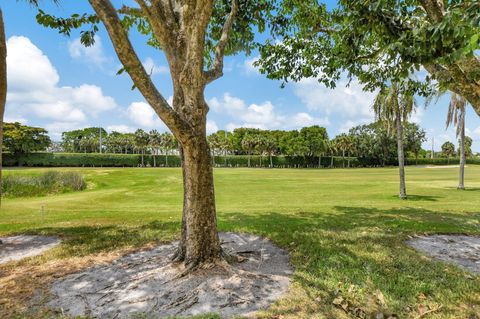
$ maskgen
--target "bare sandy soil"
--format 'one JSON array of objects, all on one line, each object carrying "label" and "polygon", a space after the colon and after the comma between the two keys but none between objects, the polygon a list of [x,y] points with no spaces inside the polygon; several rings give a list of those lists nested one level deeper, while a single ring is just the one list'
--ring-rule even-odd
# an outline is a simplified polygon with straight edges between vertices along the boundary
[{"label": "bare sandy soil", "polygon": [[27,235],[17,235],[19,236],[4,237],[0,237],[1,244],[0,245],[0,264],[38,255],[60,244],[60,240],[55,237],[51,237]]},{"label": "bare sandy soil", "polygon": [[464,269],[480,275],[480,237],[467,236],[461,235],[434,235],[432,236],[423,236],[408,241],[407,244],[419,251],[431,257],[447,262],[455,264]]},{"label": "bare sandy soil", "polygon": [[74,317],[85,315],[97,318],[130,318],[140,314],[155,318],[162,318],[170,316],[188,316],[212,312],[220,314],[224,318],[240,315],[247,315],[257,310],[268,307],[273,301],[279,298],[287,291],[293,269],[289,264],[289,256],[286,251],[276,246],[266,239],[254,235],[229,233],[220,234],[223,249],[244,256],[246,260],[230,267],[201,270],[182,277],[178,276],[183,270],[181,265],[171,263],[170,258],[177,246],[176,242],[125,256],[107,265],[98,265],[76,274],[70,275],[53,284],[50,291],[53,297],[47,306]]},{"label": "bare sandy soil", "polygon": [[[459,165],[425,165],[421,166],[416,166],[422,168],[437,169],[454,168],[458,168],[461,166]],[[468,167],[466,164],[465,167]]]}]

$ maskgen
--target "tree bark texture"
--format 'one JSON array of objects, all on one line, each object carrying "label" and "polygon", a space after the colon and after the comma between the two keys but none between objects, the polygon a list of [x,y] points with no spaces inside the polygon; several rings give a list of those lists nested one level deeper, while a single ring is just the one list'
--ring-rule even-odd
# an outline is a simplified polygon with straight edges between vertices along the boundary
[{"label": "tree bark texture", "polygon": [[402,117],[399,105],[397,102],[396,109],[396,119],[397,141],[397,151],[398,155],[399,175],[400,182],[399,199],[407,199],[406,190],[405,176],[404,157],[403,132],[403,128]]},{"label": "tree bark texture", "polygon": [[[153,34],[159,43],[167,59],[173,84],[173,103],[171,107],[154,84],[137,55],[128,37],[128,33],[124,28],[116,10],[109,0],[88,0],[105,26],[118,57],[133,81],[136,87],[178,140],[181,156],[184,187],[184,201],[182,219],[182,234],[175,260],[184,261],[186,268],[195,268],[207,264],[214,263],[223,256],[217,231],[212,159],[206,136],[206,118],[208,107],[204,97],[204,91],[207,84],[222,76],[224,52],[238,7],[237,0],[232,0],[232,9],[224,25],[221,36],[215,48],[215,60],[210,70],[204,70],[205,37],[213,8],[213,0],[183,1],[137,1],[141,13],[151,26]],[[168,166],[168,153],[164,159]]]},{"label": "tree bark texture", "polygon": [[459,183],[457,188],[462,190],[465,189],[464,183],[465,165],[466,161],[465,146],[465,108],[460,112],[460,116],[458,125],[460,125],[459,147],[460,156],[459,177]]},{"label": "tree bark texture", "polygon": [[3,159],[2,155],[3,139],[3,132],[4,116],[6,100],[7,88],[7,52],[5,32],[2,9],[0,7],[0,208],[1,206],[1,198],[2,194],[1,191],[2,175],[3,165],[2,163]]}]

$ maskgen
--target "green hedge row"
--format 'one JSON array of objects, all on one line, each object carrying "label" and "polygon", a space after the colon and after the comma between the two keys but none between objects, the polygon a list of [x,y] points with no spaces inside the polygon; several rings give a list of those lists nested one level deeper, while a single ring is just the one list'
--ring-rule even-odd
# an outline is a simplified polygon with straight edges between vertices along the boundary
[{"label": "green hedge row", "polygon": [[[3,166],[53,167],[137,167],[142,165],[141,155],[133,154],[61,153],[33,153],[16,159],[12,154],[6,153],[3,157]],[[390,159],[383,163],[380,159],[370,158],[352,158],[332,157],[320,157],[321,167],[376,167],[386,165],[391,166],[396,165],[396,159]],[[273,167],[284,168],[317,168],[319,164],[319,157],[281,156],[273,156],[272,161]],[[155,161],[152,155],[144,155],[144,166],[171,167],[178,167],[181,165],[179,156],[175,155],[166,156],[162,155],[155,156]],[[247,167],[249,157],[245,155],[229,155],[227,156],[215,156],[215,166],[238,167]],[[433,159],[423,158],[416,159],[407,159],[406,165],[437,165],[458,164],[459,158],[437,158]],[[250,167],[270,167],[270,158],[267,156],[250,156]],[[471,158],[466,160],[468,164],[480,164],[480,158]]]},{"label": "green hedge row", "polygon": [[[10,154],[4,154],[3,159],[4,166],[17,166],[40,167],[136,167],[142,164],[141,155],[133,154],[123,154],[75,153],[33,153],[23,157],[16,158]],[[180,166],[180,160],[178,156],[171,155],[167,158],[169,167],[176,167]],[[151,155],[144,155],[144,166],[153,166],[154,161]],[[165,166],[166,156],[156,156],[157,166]]]}]

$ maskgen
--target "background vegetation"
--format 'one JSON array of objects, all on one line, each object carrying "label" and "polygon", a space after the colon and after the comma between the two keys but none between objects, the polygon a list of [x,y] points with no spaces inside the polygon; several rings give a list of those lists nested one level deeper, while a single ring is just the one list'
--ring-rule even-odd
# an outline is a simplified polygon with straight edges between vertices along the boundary
[{"label": "background vegetation", "polygon": [[87,185],[82,175],[77,172],[69,171],[46,171],[40,174],[27,175],[9,174],[2,179],[0,187],[2,196],[9,197],[26,197],[43,196],[48,194],[65,193],[71,191],[80,191],[85,189]]}]

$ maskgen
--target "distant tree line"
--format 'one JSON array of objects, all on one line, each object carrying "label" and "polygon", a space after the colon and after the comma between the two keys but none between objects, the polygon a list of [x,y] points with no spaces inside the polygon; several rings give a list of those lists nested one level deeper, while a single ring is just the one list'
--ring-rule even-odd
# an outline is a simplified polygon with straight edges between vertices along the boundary
[{"label": "distant tree line", "polygon": [[[265,162],[260,165],[273,167],[273,156],[292,156],[310,158],[316,157],[318,166],[322,166],[322,157],[330,157],[331,162],[336,157],[342,157],[345,168],[350,166],[350,159],[354,157],[367,162],[374,162],[381,167],[391,162],[397,155],[396,133],[389,132],[380,121],[353,127],[347,132],[330,139],[325,127],[315,126],[305,127],[299,130],[263,130],[251,128],[238,128],[231,132],[220,130],[208,136],[208,141],[213,156],[247,155],[249,167],[251,156],[265,157]],[[141,162],[144,166],[144,155],[153,156],[153,166],[158,166],[156,155],[178,155],[178,144],[173,135],[167,132],[161,133],[156,130],[146,131],[139,129],[132,133],[108,132],[100,126],[62,132],[62,141],[53,149],[71,153],[94,153],[137,154],[141,156]],[[32,152],[45,151],[52,145],[46,129],[27,126],[19,123],[5,123],[4,150],[18,157]],[[409,158],[426,158],[430,152],[422,149],[421,145],[426,139],[424,130],[414,123],[406,123],[404,133],[405,155]],[[442,147],[441,156],[447,158],[455,157],[457,153],[453,143],[447,141]],[[472,157],[471,145],[472,138],[466,137],[466,157]],[[164,156],[162,165],[168,166],[168,156]]]}]

